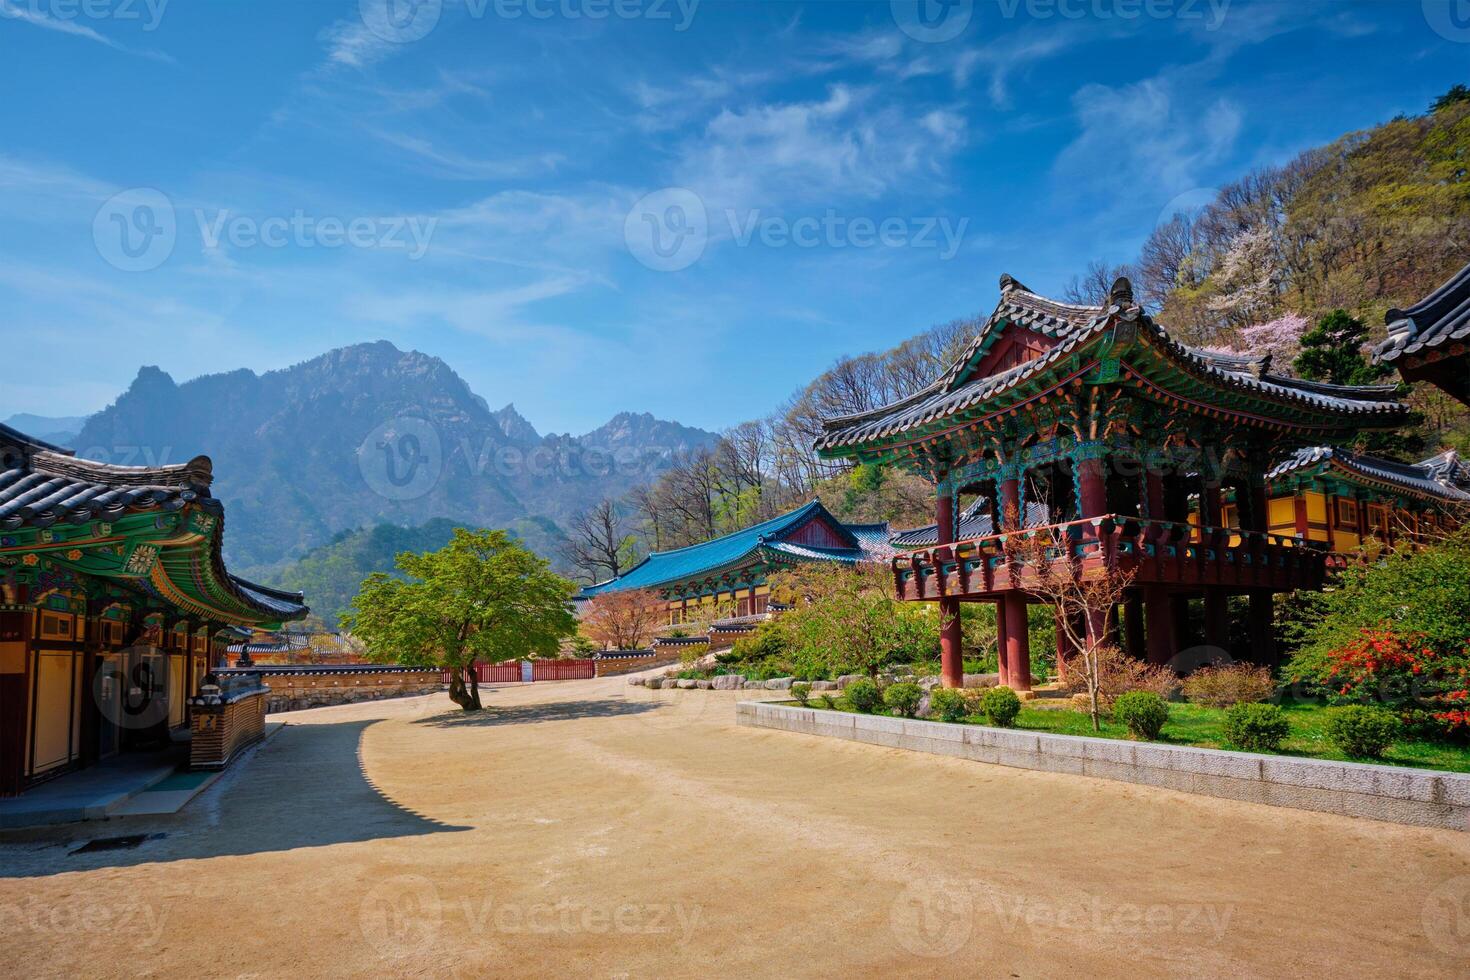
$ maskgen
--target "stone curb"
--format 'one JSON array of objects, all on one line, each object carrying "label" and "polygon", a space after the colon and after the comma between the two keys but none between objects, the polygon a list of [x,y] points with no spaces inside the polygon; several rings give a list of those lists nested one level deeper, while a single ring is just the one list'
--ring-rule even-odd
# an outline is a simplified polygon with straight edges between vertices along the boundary
[{"label": "stone curb", "polygon": [[737,702],[737,724],[839,738],[1026,769],[1082,775],[1159,787],[1207,796],[1458,831],[1470,831],[1470,775],[1425,770],[1044,733],[857,714],[758,702]]}]

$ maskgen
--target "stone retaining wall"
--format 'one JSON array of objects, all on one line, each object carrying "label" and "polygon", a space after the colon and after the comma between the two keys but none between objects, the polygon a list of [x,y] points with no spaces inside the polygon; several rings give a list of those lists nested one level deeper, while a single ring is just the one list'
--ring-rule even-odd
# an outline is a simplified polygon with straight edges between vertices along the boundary
[{"label": "stone retaining wall", "polygon": [[670,666],[682,662],[677,651],[670,653],[666,651],[662,654],[624,657],[601,655],[596,660],[596,671],[598,677],[613,676]]},{"label": "stone retaining wall", "polygon": [[270,690],[266,698],[266,710],[275,713],[390,698],[418,696],[445,690],[440,670],[409,670],[391,668],[375,670],[337,668],[315,672],[278,673],[266,670],[264,679]]},{"label": "stone retaining wall", "polygon": [[1027,769],[1092,776],[1236,800],[1459,831],[1470,831],[1470,775],[1424,770],[1022,731],[848,713],[742,701],[737,706],[737,724],[838,738]]}]

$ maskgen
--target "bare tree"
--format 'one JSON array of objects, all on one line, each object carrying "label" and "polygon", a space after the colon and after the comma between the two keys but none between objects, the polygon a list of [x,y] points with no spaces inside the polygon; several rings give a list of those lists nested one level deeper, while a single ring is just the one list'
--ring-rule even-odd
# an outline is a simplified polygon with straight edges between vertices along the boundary
[{"label": "bare tree", "polygon": [[563,557],[587,579],[594,583],[618,577],[629,563],[628,536],[616,504],[610,500],[604,499],[588,511],[574,517],[570,523],[568,540],[561,550]]},{"label": "bare tree", "polygon": [[1057,627],[1075,654],[1065,666],[1059,661],[1057,670],[1066,672],[1087,694],[1093,730],[1100,730],[1100,690],[1108,659],[1115,653],[1106,625],[1114,607],[1123,601],[1134,574],[1120,570],[1110,562],[1088,569],[1064,527],[1045,527],[1010,539],[1007,558],[1022,571],[1029,591],[1057,609]]},{"label": "bare tree", "polygon": [[1101,260],[1094,260],[1089,263],[1085,273],[1081,277],[1075,275],[1063,291],[1063,297],[1067,302],[1079,305],[1107,306],[1112,286],[1119,277],[1131,277],[1135,274],[1129,265],[1111,265]]},{"label": "bare tree", "polygon": [[581,619],[580,628],[582,633],[605,649],[627,650],[640,649],[648,642],[661,624],[663,604],[655,593],[645,590],[631,590],[606,593],[591,599]]}]

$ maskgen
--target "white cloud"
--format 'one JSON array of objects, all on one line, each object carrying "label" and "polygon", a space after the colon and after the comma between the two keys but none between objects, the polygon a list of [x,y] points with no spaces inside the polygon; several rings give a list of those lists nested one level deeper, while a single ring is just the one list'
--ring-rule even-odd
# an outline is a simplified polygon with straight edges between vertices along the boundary
[{"label": "white cloud", "polygon": [[1058,156],[1053,175],[1076,192],[1172,194],[1205,184],[1205,170],[1223,161],[1234,148],[1242,126],[1242,113],[1238,106],[1222,97],[1204,106],[1180,106],[1163,76],[1115,88],[1093,83],[1083,87],[1073,96],[1073,106],[1082,129],[1077,138]]},{"label": "white cloud", "polygon": [[370,66],[400,46],[381,37],[371,31],[362,19],[349,19],[334,23],[322,32],[322,39],[327,42],[327,65],[332,66],[343,66],[360,69]]},{"label": "white cloud", "polygon": [[172,64],[175,60],[165,53],[150,49],[136,49],[117,42],[86,25],[77,23],[73,20],[56,18],[38,9],[28,9],[9,0],[0,0],[0,20],[8,19],[15,20],[43,29],[85,39],[124,53]]},{"label": "white cloud", "polygon": [[958,114],[945,110],[918,111],[879,101],[875,90],[835,84],[821,101],[760,104],[743,110],[724,109],[696,137],[685,142],[672,182],[696,191],[710,208],[774,208],[805,203],[837,204],[850,199],[874,199],[918,174],[941,176],[951,155],[965,140],[965,122]]}]

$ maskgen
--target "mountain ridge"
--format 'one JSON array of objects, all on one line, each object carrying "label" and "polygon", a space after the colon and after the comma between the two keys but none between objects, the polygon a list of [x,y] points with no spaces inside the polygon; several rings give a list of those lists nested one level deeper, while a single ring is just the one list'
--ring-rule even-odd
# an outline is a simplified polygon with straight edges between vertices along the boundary
[{"label": "mountain ridge", "polygon": [[560,524],[604,497],[617,497],[654,478],[682,454],[716,442],[716,434],[640,413],[622,412],[585,435],[543,435],[510,404],[495,411],[441,358],[378,341],[338,347],[296,364],[258,374],[245,368],[202,376],[180,383],[155,365],[142,366],[132,384],[111,404],[88,419],[71,443],[85,456],[107,462],[156,465],[207,453],[214,462],[214,494],[224,501],[230,528],[225,537],[226,557],[246,571],[265,575],[343,532],[384,523],[410,527],[441,518],[465,524],[497,527],[536,517]]}]

